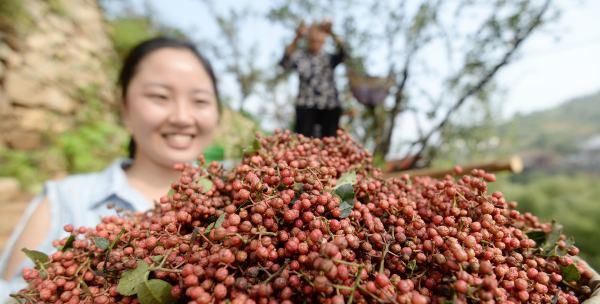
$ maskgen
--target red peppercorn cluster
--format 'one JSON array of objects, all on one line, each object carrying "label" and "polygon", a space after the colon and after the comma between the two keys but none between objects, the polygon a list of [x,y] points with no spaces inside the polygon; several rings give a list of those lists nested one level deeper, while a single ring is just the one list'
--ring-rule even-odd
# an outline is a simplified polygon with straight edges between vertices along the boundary
[{"label": "red peppercorn cluster", "polygon": [[[520,212],[498,192],[487,193],[487,182],[496,179],[492,174],[477,170],[461,177],[383,179],[380,171],[374,168],[370,154],[341,131],[336,138],[312,139],[278,130],[274,135],[257,138],[256,150],[248,153],[239,166],[227,171],[214,162],[205,168],[186,165],[176,166],[182,173],[169,194],[159,199],[154,210],[142,214],[106,217],[94,228],[64,226],[71,236],[55,243],[61,248],[47,258],[34,256],[37,266],[22,273],[30,285],[15,296],[24,302],[67,303],[401,303],[576,303],[590,296],[591,271],[573,261],[579,250],[567,242],[565,236],[553,230],[553,224],[541,224],[534,215]],[[531,233],[544,237],[544,242],[530,238]]]}]

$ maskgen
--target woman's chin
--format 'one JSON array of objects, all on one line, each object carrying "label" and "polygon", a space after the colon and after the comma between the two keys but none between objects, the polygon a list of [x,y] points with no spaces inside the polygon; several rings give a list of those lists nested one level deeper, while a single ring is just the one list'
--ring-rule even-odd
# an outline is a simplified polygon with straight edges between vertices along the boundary
[{"label": "woman's chin", "polygon": [[187,163],[195,161],[201,153],[202,152],[196,151],[195,149],[193,150],[172,150],[168,152],[168,155],[166,155],[166,159],[168,163],[172,165],[178,163]]}]

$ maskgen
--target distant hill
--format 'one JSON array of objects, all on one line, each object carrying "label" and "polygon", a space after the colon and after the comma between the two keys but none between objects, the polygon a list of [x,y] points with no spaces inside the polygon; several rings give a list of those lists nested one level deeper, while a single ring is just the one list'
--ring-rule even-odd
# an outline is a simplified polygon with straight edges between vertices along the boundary
[{"label": "distant hill", "polygon": [[580,144],[594,136],[600,134],[600,92],[573,99],[564,103],[557,107],[524,115],[517,115],[501,126],[499,135],[504,139],[508,139],[515,151],[542,150],[553,151],[561,155],[566,155],[577,151]]}]

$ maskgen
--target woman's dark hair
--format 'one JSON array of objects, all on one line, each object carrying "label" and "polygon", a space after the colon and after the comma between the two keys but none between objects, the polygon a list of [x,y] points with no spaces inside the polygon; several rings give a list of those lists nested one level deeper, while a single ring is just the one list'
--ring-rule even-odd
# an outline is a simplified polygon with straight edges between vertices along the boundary
[{"label": "woman's dark hair", "polygon": [[[140,62],[147,56],[155,51],[165,48],[171,48],[188,50],[192,52],[201,63],[211,78],[217,102],[219,113],[221,113],[221,105],[217,82],[213,69],[209,61],[196,49],[195,45],[188,41],[169,37],[156,37],[141,42],[130,50],[123,63],[122,69],[119,74],[118,83],[121,89],[121,96],[124,103],[130,83],[135,75]],[[132,136],[128,148],[129,157],[133,159],[136,151],[136,144]]]}]

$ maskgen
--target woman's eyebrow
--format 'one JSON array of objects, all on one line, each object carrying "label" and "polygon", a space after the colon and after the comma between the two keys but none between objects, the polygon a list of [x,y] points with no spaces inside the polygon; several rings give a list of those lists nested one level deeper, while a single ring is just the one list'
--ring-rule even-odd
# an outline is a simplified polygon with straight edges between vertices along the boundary
[{"label": "woman's eyebrow", "polygon": [[153,82],[151,82],[143,85],[144,88],[149,87],[161,87],[166,89],[171,90],[171,87],[165,84]]},{"label": "woman's eyebrow", "polygon": [[197,89],[192,89],[191,92],[192,93],[196,94],[194,93],[210,94],[214,94],[212,90],[201,88],[195,88]]}]

